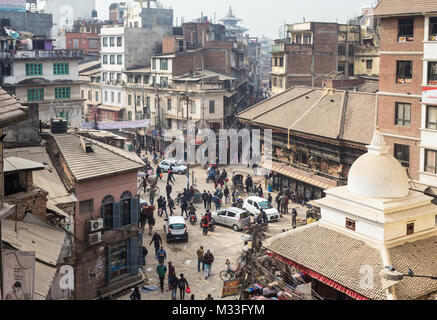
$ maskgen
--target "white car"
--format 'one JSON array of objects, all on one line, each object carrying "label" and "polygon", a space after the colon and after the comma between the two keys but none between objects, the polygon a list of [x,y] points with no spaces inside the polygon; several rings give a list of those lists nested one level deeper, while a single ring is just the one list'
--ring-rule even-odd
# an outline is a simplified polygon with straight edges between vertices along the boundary
[{"label": "white car", "polygon": [[170,169],[174,172],[181,175],[186,173],[187,171],[187,166],[177,162],[178,161],[172,160],[163,160],[159,165],[160,168],[166,172]]},{"label": "white car", "polygon": [[167,243],[173,240],[183,240],[187,242],[188,242],[188,229],[185,220],[185,218],[181,216],[171,216],[167,219],[165,219],[164,232],[165,230],[167,241]]},{"label": "white car", "polygon": [[270,202],[265,199],[260,197],[253,196],[245,199],[243,206],[243,208],[247,210],[250,214],[254,216],[255,220],[261,212],[261,209],[266,212],[267,216],[269,222],[274,221],[278,221],[279,219],[279,212],[272,206]]}]

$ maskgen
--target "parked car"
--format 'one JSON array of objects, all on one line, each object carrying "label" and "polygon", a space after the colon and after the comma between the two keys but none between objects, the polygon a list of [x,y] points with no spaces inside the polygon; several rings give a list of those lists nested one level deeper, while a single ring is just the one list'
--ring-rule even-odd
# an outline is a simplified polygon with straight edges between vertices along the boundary
[{"label": "parked car", "polygon": [[184,217],[180,216],[170,216],[169,218],[165,219],[164,230],[166,234],[167,242],[169,242],[173,240],[183,240],[187,242],[188,242],[188,228]]},{"label": "parked car", "polygon": [[243,209],[232,207],[221,210],[212,213],[212,218],[214,219],[215,223],[231,227],[236,231],[240,231],[249,226],[250,222],[250,216],[247,210]]},{"label": "parked car", "polygon": [[186,174],[187,170],[187,166],[178,162],[174,160],[163,160],[159,165],[160,168],[166,172],[170,169],[174,172],[178,174]]},{"label": "parked car", "polygon": [[253,196],[246,198],[243,205],[243,209],[245,209],[252,215],[256,218],[261,213],[261,209],[265,211],[267,215],[269,223],[270,222],[279,220],[279,212],[272,206],[270,202],[263,198],[254,196]]}]

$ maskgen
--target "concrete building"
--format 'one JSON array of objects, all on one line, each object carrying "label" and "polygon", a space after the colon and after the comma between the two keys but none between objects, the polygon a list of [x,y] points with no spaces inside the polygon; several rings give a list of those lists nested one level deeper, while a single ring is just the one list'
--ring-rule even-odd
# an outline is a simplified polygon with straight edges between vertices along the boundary
[{"label": "concrete building", "polygon": [[389,281],[380,274],[389,265],[405,275],[409,269],[414,275],[433,276],[437,267],[437,252],[436,248],[437,230],[436,224],[437,206],[431,204],[432,198],[419,192],[409,190],[408,178],[404,169],[390,153],[382,134],[377,131],[368,147],[368,152],[356,160],[351,167],[347,185],[326,191],[327,196],[316,201],[321,209],[321,219],[304,227],[298,228],[267,240],[265,246],[268,255],[308,275],[314,295],[322,299],[337,300],[434,300],[437,292],[437,281],[424,277],[404,277],[399,281]]},{"label": "concrete building", "polygon": [[18,32],[23,31],[29,32],[37,36],[44,37],[48,39],[51,37],[51,29],[53,26],[53,15],[48,13],[26,12],[4,11],[0,11],[1,28],[3,33],[3,27],[7,26],[11,27]]},{"label": "concrete building", "polygon": [[67,189],[73,190],[77,200],[75,208],[74,225],[74,248],[73,255],[74,259],[71,263],[75,272],[74,299],[81,300],[107,297],[113,294],[141,283],[145,279],[139,268],[139,255],[142,243],[142,235],[139,231],[138,226],[139,200],[137,196],[137,173],[145,164],[134,154],[106,144],[72,134],[54,134],[47,137],[47,151],[58,173]]},{"label": "concrete building", "polygon": [[84,121],[87,122],[101,121],[108,117],[104,115],[105,110],[98,110],[97,107],[102,103],[101,90],[100,86],[101,84],[101,60],[95,60],[89,62],[83,63],[79,65],[79,77],[82,82],[81,87],[81,98],[84,99],[83,106],[83,111]]},{"label": "concrete building", "polygon": [[8,40],[4,38],[1,42],[2,54],[9,67],[9,73],[3,77],[3,88],[14,94],[19,101],[31,108],[30,116],[26,125],[22,124],[18,126],[9,128],[6,140],[9,146],[15,146],[39,144],[40,140],[39,134],[40,120],[44,125],[49,124],[52,119],[61,117],[67,120],[69,126],[80,127],[82,120],[82,101],[80,95],[80,84],[78,72],[79,61],[82,57],[82,52],[77,50],[54,50],[53,41],[44,39],[28,39],[15,46],[11,46]]},{"label": "concrete building", "polygon": [[117,3],[112,3],[109,7],[109,20],[113,22],[114,23],[118,23],[123,24],[124,22],[123,18],[128,6],[126,2],[121,2]]},{"label": "concrete building", "polygon": [[382,0],[373,12],[380,19],[381,31],[381,71],[378,114],[378,122],[382,133],[391,147],[396,158],[400,161],[407,171],[413,189],[424,191],[428,194],[435,196],[437,184],[436,172],[437,139],[435,121],[437,100],[435,99],[437,72],[437,39],[437,4],[429,2],[413,2],[403,1],[401,6],[398,1]]}]

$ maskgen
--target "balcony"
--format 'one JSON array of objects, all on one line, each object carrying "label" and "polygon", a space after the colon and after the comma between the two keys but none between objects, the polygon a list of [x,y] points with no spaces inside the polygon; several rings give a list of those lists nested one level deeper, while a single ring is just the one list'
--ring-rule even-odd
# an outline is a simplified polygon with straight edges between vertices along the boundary
[{"label": "balcony", "polygon": [[82,50],[29,50],[27,51],[22,51],[10,52],[10,57],[16,60],[39,59],[83,59],[83,54]]},{"label": "balcony", "polygon": [[277,44],[272,46],[272,51],[270,52],[274,53],[278,53],[286,51],[285,50],[285,44],[283,43],[279,44]]}]

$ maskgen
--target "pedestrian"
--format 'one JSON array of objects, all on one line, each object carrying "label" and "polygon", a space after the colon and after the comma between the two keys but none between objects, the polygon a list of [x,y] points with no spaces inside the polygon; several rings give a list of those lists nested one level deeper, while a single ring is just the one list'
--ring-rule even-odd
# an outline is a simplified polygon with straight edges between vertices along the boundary
[{"label": "pedestrian", "polygon": [[170,216],[173,216],[174,215],[174,211],[173,211],[175,208],[174,200],[170,198],[168,200],[168,207],[170,212]]},{"label": "pedestrian", "polygon": [[207,201],[208,205],[207,209],[210,210],[212,206],[212,201],[213,197],[210,191],[208,191],[208,197]]},{"label": "pedestrian", "polygon": [[152,215],[148,217],[147,221],[149,226],[149,235],[152,235],[153,228],[155,224],[155,219],[153,215],[153,211],[152,214]]},{"label": "pedestrian", "polygon": [[267,215],[265,211],[261,209],[261,212],[262,220],[265,226],[266,225],[267,227],[268,223],[268,219]]},{"label": "pedestrian", "polygon": [[175,275],[170,277],[169,278],[169,284],[171,292],[171,298],[172,300],[176,300],[177,296],[178,280],[177,276]]},{"label": "pedestrian", "polygon": [[159,263],[164,263],[166,258],[167,258],[166,252],[162,246],[157,252],[156,255],[156,257]]},{"label": "pedestrian", "polygon": [[297,225],[297,211],[294,207],[292,210],[292,228],[295,229]]},{"label": "pedestrian", "polygon": [[190,300],[194,301],[195,299],[195,295],[193,294],[192,293]]},{"label": "pedestrian", "polygon": [[213,201],[215,205],[216,209],[216,211],[220,210],[220,202],[218,197],[217,196],[213,196]]},{"label": "pedestrian", "polygon": [[134,290],[130,296],[130,299],[133,300],[141,300],[141,294],[137,286],[136,288],[135,286]]},{"label": "pedestrian", "polygon": [[202,195],[202,199],[204,204],[204,209],[207,209],[208,199],[208,193],[206,191],[205,189]]},{"label": "pedestrian", "polygon": [[284,209],[284,214],[288,214],[289,210],[288,212],[289,201],[290,199],[288,195],[285,196]]},{"label": "pedestrian", "polygon": [[184,216],[184,213],[185,211],[186,219],[188,219],[188,203],[186,199],[184,198],[182,198],[181,205],[181,216]]},{"label": "pedestrian", "polygon": [[162,169],[158,166],[156,170],[156,179],[158,179],[162,180]]},{"label": "pedestrian", "polygon": [[165,212],[166,218],[168,218],[167,207],[167,202],[165,197],[162,197],[162,207],[161,209],[164,214]]},{"label": "pedestrian", "polygon": [[207,235],[208,233],[209,223],[209,219],[207,215],[204,215],[201,220],[201,225],[203,229],[203,235]]},{"label": "pedestrian", "polygon": [[149,244],[150,245],[151,245],[153,241],[155,248],[155,254],[157,257],[157,254],[162,244],[162,240],[160,236],[156,231],[152,238]]},{"label": "pedestrian", "polygon": [[204,300],[214,300],[211,294],[208,294],[207,298]]},{"label": "pedestrian", "polygon": [[178,287],[180,291],[180,296],[181,300],[184,300],[185,296],[185,292],[186,288],[189,288],[189,285],[183,273],[181,273],[178,282]]},{"label": "pedestrian", "polygon": [[151,188],[149,192],[149,196],[150,204],[153,205],[154,205],[154,201],[156,194],[156,192],[154,188]]},{"label": "pedestrian", "polygon": [[273,203],[272,202],[273,199],[271,194],[269,192],[268,197],[268,199],[267,199],[269,203]]},{"label": "pedestrian", "polygon": [[167,268],[165,264],[163,263],[159,263],[156,269],[156,271],[158,275],[160,283],[161,292],[164,292],[164,284],[165,276],[167,272]]},{"label": "pedestrian", "polygon": [[171,182],[173,185],[175,181],[173,170],[172,172],[172,168],[171,167],[168,171],[167,182],[168,185]]},{"label": "pedestrian", "polygon": [[167,198],[171,198],[172,187],[168,181],[167,182],[166,188]]},{"label": "pedestrian", "polygon": [[257,190],[258,194],[259,197],[261,198],[265,197],[264,196],[263,190],[261,185],[259,185]]},{"label": "pedestrian", "polygon": [[200,272],[200,266],[202,263],[202,270],[206,269],[205,268],[205,266],[203,262],[204,256],[204,251],[203,246],[199,246],[201,247],[197,250],[198,262],[198,272]]},{"label": "pedestrian", "polygon": [[286,196],[283,194],[282,193],[279,199],[280,203],[280,213],[285,213],[285,204]]},{"label": "pedestrian", "polygon": [[147,218],[147,208],[146,206],[142,206],[140,213],[140,225],[141,233],[143,233],[148,219]]},{"label": "pedestrian", "polygon": [[146,257],[148,253],[148,250],[143,246],[142,245],[142,249],[140,257],[141,261],[140,259],[140,265],[143,272],[144,273],[145,273]]},{"label": "pedestrian", "polygon": [[281,193],[277,193],[279,194],[275,197],[275,201],[277,206],[277,209],[280,213],[280,199]]},{"label": "pedestrian", "polygon": [[219,177],[217,174],[214,178],[214,188],[217,189],[219,182]]},{"label": "pedestrian", "polygon": [[205,279],[206,281],[211,274],[212,264],[214,260],[214,257],[210,251],[211,250],[207,250],[206,254],[204,256],[204,261],[205,267],[204,271]]},{"label": "pedestrian", "polygon": [[171,277],[176,277],[176,273],[175,268],[172,263],[173,262],[168,262],[168,287],[170,291],[171,287],[170,282]]},{"label": "pedestrian", "polygon": [[225,203],[228,204],[230,200],[230,191],[228,187],[229,186],[226,186],[223,193],[224,193],[225,199]]}]

